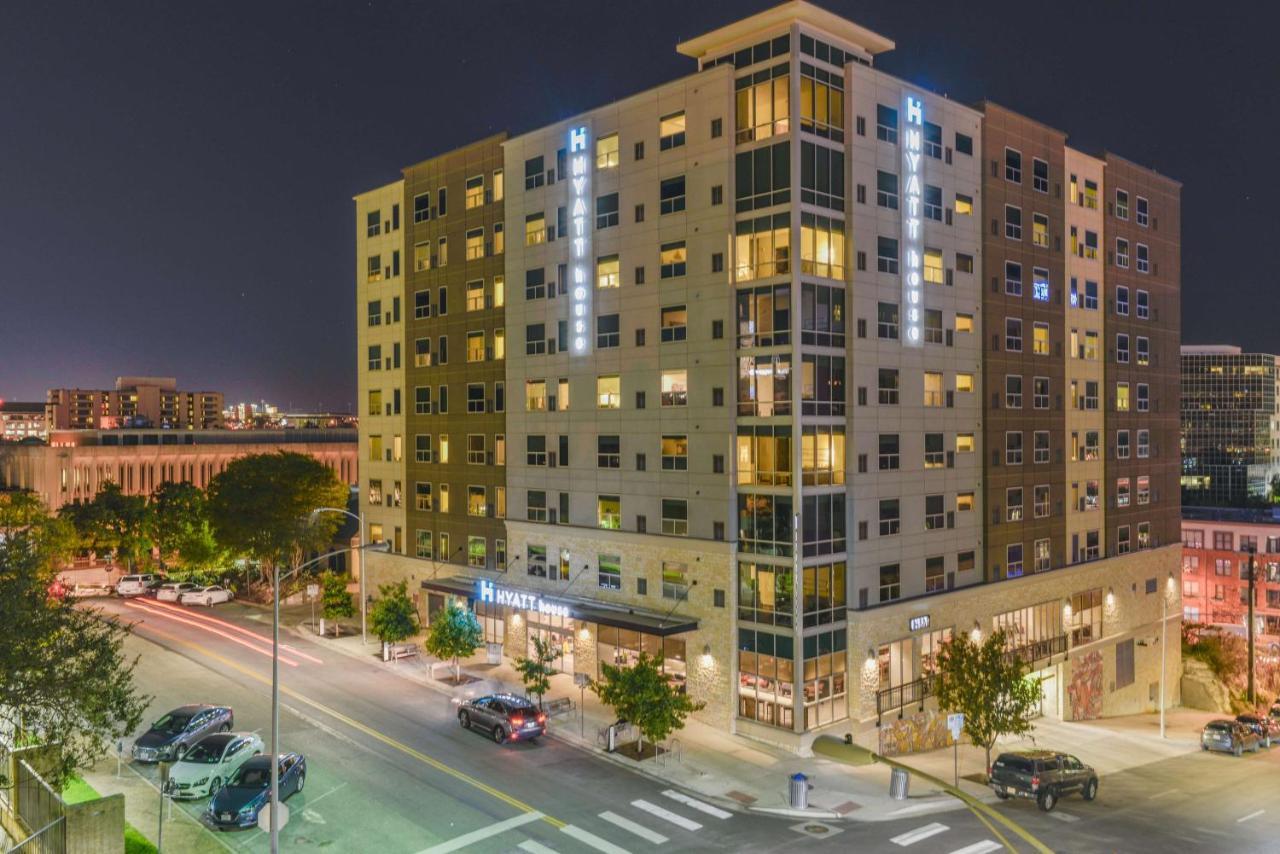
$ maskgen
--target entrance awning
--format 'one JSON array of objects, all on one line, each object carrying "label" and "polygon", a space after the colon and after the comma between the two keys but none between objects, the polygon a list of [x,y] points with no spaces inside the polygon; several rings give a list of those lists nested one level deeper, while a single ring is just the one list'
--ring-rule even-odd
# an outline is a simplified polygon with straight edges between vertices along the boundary
[{"label": "entrance awning", "polygon": [[[573,597],[547,595],[540,591],[528,591],[546,599],[567,605],[572,619],[625,629],[662,637],[693,631],[699,627],[695,616],[664,614],[645,610],[619,606]],[[439,579],[429,579],[421,581],[421,587],[427,590],[445,593],[474,600],[476,596],[476,580],[460,577],[450,577]]]}]

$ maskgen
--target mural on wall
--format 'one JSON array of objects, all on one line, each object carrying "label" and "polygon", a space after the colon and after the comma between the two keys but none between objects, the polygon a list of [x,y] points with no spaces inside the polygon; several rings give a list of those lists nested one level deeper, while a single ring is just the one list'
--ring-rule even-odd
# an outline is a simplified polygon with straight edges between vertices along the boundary
[{"label": "mural on wall", "polygon": [[952,744],[951,736],[946,724],[946,715],[933,711],[926,711],[906,716],[883,723],[879,731],[879,754],[889,757],[933,750],[948,747]]},{"label": "mural on wall", "polygon": [[1103,666],[1101,651],[1092,651],[1073,659],[1071,680],[1068,689],[1071,715],[1070,720],[1089,720],[1101,717],[1103,696]]}]

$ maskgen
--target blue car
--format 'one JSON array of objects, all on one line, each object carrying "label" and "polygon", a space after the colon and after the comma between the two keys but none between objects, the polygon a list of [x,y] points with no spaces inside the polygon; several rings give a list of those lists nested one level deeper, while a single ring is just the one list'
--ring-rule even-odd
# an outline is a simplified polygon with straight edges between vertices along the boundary
[{"label": "blue car", "polygon": [[[257,755],[247,760],[213,796],[206,817],[209,824],[220,829],[247,828],[256,826],[260,811],[268,806],[271,769],[269,756]],[[282,803],[301,790],[305,786],[306,766],[305,757],[296,753],[279,754],[279,790]]]}]

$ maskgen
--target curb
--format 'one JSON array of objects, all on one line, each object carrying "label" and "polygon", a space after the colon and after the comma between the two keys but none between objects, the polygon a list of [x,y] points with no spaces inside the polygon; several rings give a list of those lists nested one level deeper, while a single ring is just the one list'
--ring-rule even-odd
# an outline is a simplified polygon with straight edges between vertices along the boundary
[{"label": "curb", "polygon": [[755,813],[794,818],[811,819],[840,820],[846,817],[832,810],[810,809],[771,808],[767,807],[750,807],[749,811]]}]

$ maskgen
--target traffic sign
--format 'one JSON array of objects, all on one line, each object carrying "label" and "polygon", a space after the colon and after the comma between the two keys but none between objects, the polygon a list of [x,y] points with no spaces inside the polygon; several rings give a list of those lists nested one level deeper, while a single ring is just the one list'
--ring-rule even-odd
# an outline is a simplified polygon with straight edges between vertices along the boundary
[{"label": "traffic sign", "polygon": [[[269,833],[271,830],[270,813],[271,813],[269,801],[259,812],[257,822],[259,828],[263,831]],[[287,805],[282,802],[277,805],[279,822],[279,826],[282,830],[286,826],[289,819],[289,811]]]},{"label": "traffic sign", "polygon": [[950,731],[954,740],[958,741],[964,725],[964,713],[953,713],[948,715],[947,720],[947,727]]},{"label": "traffic sign", "polygon": [[318,584],[308,584],[306,588],[306,594],[309,600],[315,600],[319,595],[320,588]]}]

